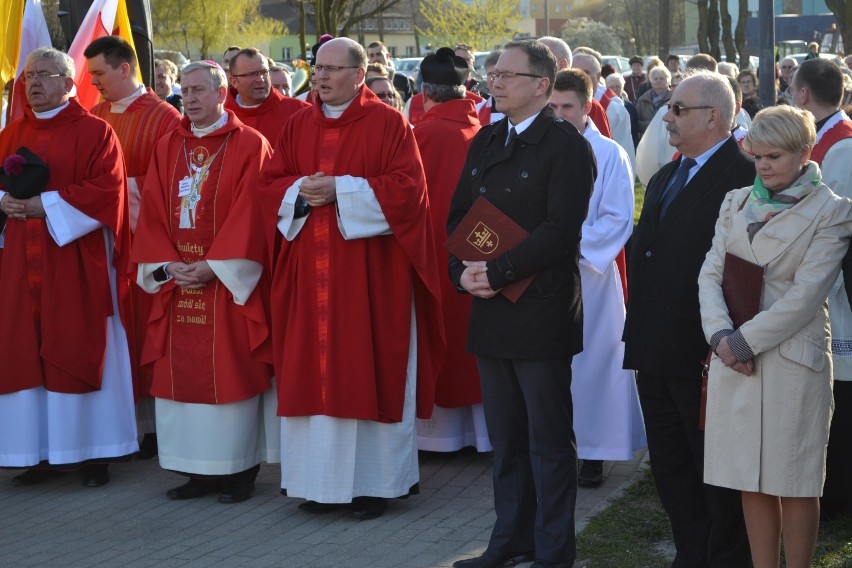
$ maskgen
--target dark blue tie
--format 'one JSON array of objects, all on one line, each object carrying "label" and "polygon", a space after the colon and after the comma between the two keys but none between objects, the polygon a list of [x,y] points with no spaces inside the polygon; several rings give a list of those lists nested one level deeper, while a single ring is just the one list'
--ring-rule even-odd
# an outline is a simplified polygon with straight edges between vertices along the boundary
[{"label": "dark blue tie", "polygon": [[671,204],[684,187],[686,185],[690,169],[697,164],[693,158],[683,157],[677,170],[672,183],[663,195],[660,208],[660,220],[665,216]]},{"label": "dark blue tie", "polygon": [[510,128],[507,139],[504,146],[508,147],[512,140],[517,137],[517,133],[515,128],[514,126]]}]

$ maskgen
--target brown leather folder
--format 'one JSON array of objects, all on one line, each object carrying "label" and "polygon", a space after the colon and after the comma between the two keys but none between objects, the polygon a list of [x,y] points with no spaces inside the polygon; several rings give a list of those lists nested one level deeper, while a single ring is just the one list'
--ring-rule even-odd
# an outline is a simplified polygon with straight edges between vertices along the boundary
[{"label": "brown leather folder", "polygon": [[763,287],[764,268],[730,253],[726,253],[724,264],[724,271],[722,281],[722,289],[726,305],[735,330],[756,316],[760,309],[760,303]]},{"label": "brown leather folder", "polygon": [[[528,236],[528,232],[502,212],[485,198],[480,196],[468,211],[444,245],[449,252],[460,260],[478,261],[495,259],[514,247]],[[501,288],[500,293],[514,304],[534,279],[534,274]]]},{"label": "brown leather folder", "polygon": [[[723,296],[735,330],[756,316],[760,309],[760,302],[763,288],[764,268],[730,253],[726,253],[722,283]],[[702,384],[699,423],[699,429],[703,430],[705,422],[710,359],[713,353],[711,349],[703,363],[702,376]]]}]

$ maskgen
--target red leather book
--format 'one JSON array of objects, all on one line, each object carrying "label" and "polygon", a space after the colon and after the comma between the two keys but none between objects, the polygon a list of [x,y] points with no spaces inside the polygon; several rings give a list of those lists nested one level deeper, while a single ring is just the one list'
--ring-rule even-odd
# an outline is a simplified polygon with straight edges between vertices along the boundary
[{"label": "red leather book", "polygon": [[[528,236],[528,232],[502,212],[485,198],[480,196],[475,202],[450,236],[444,246],[449,252],[460,260],[475,261],[492,260],[510,250]],[[501,288],[500,294],[513,303],[517,301],[536,276],[534,274]]]}]

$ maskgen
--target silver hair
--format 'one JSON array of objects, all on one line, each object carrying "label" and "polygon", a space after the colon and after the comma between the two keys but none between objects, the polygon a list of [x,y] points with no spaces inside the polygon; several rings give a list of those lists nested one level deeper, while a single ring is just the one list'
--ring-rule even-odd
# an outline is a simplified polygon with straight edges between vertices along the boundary
[{"label": "silver hair", "polygon": [[622,89],[626,82],[624,77],[620,73],[616,72],[612,73],[606,77],[605,81],[608,87],[611,82],[615,82],[619,84]]},{"label": "silver hair", "polygon": [[570,68],[573,63],[572,52],[568,44],[563,39],[551,36],[546,36],[538,39],[540,42],[545,44],[551,51],[557,60],[566,59]]},{"label": "silver hair", "polygon": [[719,110],[721,121],[728,125],[732,125],[735,113],[735,95],[727,77],[704,69],[695,69],[687,72],[678,87],[689,81],[699,81],[703,83],[699,88],[701,104],[706,105]]},{"label": "silver hair", "polygon": [[205,70],[208,74],[212,85],[215,90],[223,87],[227,87],[228,82],[224,71],[221,66],[214,62],[206,60],[198,60],[190,63],[183,68],[181,72],[182,76],[197,70]]},{"label": "silver hair", "polygon": [[423,81],[421,90],[424,96],[436,102],[441,103],[456,99],[461,99],[465,98],[466,90],[464,85],[452,86],[454,85],[434,84]]},{"label": "silver hair", "polygon": [[658,66],[651,69],[648,73],[649,79],[652,79],[654,74],[664,74],[667,79],[667,83],[671,83],[671,74],[669,70],[664,66]]},{"label": "silver hair", "polygon": [[27,56],[26,65],[28,68],[35,60],[42,59],[46,59],[53,63],[59,72],[65,76],[74,79],[76,74],[75,62],[68,54],[50,47],[42,47],[34,50]]}]

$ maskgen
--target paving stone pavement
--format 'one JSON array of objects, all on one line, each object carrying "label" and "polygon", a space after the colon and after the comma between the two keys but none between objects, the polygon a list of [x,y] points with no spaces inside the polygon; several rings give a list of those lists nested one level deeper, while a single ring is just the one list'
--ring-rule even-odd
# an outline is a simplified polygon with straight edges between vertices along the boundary
[{"label": "paving stone pavement", "polygon": [[[156,459],[110,465],[112,482],[101,488],[82,488],[80,474],[73,472],[32,487],[14,487],[10,480],[22,470],[0,470],[0,567],[69,567],[172,568],[245,567],[446,568],[459,559],[480,554],[485,549],[494,519],[492,506],[491,455],[465,450],[450,454],[421,452],[421,493],[406,500],[394,500],[382,518],[358,522],[344,511],[315,516],[296,509],[301,500],[279,496],[279,466],[262,465],[254,497],[240,504],[220,505],[213,494],[193,501],[169,501],[164,494],[168,489],[183,484],[183,477],[160,469]],[[631,462],[605,463],[606,480],[600,488],[579,490],[576,513],[577,531],[582,530],[590,516],[604,508],[608,499],[621,494],[645,467],[646,453],[640,450]]]}]

